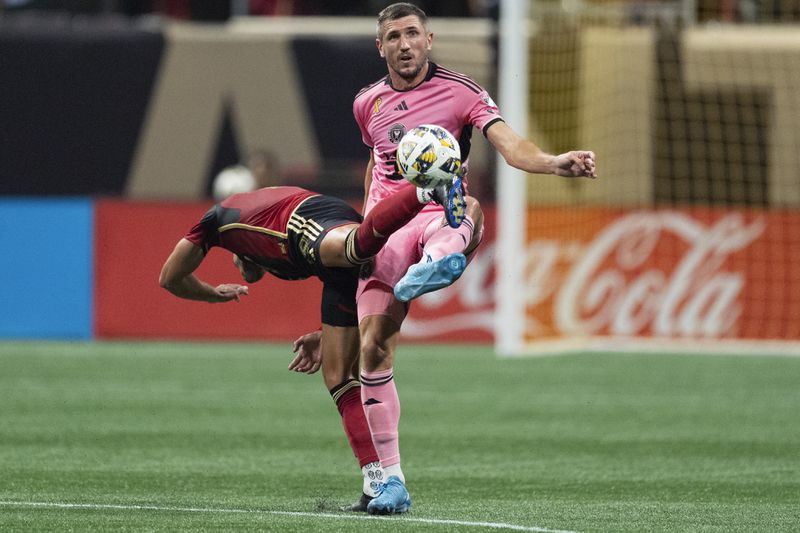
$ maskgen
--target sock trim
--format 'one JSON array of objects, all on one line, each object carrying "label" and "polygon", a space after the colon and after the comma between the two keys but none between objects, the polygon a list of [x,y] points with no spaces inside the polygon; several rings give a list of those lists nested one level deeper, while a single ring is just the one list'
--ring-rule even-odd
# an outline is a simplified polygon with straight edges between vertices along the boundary
[{"label": "sock trim", "polygon": [[358,380],[354,379],[349,379],[335,386],[329,391],[332,397],[334,402],[338,405],[340,400],[348,391],[358,388],[360,388],[361,384]]},{"label": "sock trim", "polygon": [[366,377],[362,372],[361,377],[361,384],[368,387],[376,387],[387,383],[393,380],[393,373],[391,372],[386,376],[381,376],[376,378]]},{"label": "sock trim", "polygon": [[349,232],[346,238],[345,247],[345,258],[347,262],[355,266],[363,265],[371,260],[371,257],[363,258],[359,255],[356,242],[356,239],[358,228],[355,228]]}]

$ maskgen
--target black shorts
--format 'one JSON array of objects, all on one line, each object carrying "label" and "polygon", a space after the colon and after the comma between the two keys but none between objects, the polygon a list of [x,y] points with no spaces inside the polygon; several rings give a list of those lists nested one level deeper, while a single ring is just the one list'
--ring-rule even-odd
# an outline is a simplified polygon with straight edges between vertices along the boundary
[{"label": "black shorts", "polygon": [[324,236],[333,228],[348,224],[361,223],[363,218],[353,207],[338,198],[323,195],[310,198],[301,204],[289,219],[288,227],[289,253],[293,262],[306,265],[312,274],[319,278],[323,284],[321,307],[321,320],[323,324],[344,327],[353,327],[358,325],[355,300],[359,269],[355,267],[345,268],[323,266],[320,257],[320,246]]}]

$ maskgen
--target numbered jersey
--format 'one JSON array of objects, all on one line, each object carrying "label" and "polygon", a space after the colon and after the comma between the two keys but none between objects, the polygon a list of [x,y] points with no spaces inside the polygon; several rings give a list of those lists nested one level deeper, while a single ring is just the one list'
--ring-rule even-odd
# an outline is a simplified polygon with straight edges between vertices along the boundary
[{"label": "numbered jersey", "polygon": [[470,150],[473,128],[477,128],[485,134],[487,128],[496,121],[503,120],[496,105],[487,92],[470,78],[430,62],[428,74],[421,83],[412,89],[401,91],[394,89],[388,76],[362,89],[356,96],[353,107],[354,115],[361,131],[363,142],[372,150],[375,163],[366,208],[367,212],[380,200],[394,193],[402,184],[403,178],[397,173],[395,162],[397,144],[406,132],[421,124],[437,124],[447,129],[459,141],[463,165],[467,164]]}]

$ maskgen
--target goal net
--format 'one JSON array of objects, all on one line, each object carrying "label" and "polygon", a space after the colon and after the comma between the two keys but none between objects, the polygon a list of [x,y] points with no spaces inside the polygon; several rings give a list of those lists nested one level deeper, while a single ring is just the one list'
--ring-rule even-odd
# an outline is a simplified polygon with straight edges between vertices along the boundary
[{"label": "goal net", "polygon": [[597,154],[598,180],[523,175],[498,161],[498,262],[496,332],[498,353],[509,355],[569,350],[639,350],[746,351],[800,353],[800,132],[796,123],[800,115],[800,20],[794,2],[762,2],[510,0],[501,3],[499,54],[499,102],[506,120],[550,153],[589,148]]}]

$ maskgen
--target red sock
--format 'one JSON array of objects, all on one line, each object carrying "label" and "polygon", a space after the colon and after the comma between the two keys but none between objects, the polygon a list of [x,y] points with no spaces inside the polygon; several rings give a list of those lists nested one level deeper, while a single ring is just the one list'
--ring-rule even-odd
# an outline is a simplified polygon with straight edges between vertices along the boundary
[{"label": "red sock", "polygon": [[343,425],[352,450],[359,463],[359,467],[379,460],[377,452],[374,445],[361,401],[360,383],[356,380],[348,380],[334,387],[330,392],[336,404],[342,418]]},{"label": "red sock", "polygon": [[398,192],[378,202],[367,215],[357,231],[355,238],[356,253],[360,258],[365,259],[375,255],[383,246],[391,234],[401,228],[415,216],[426,204],[420,203],[417,194],[417,188],[409,185]]}]

